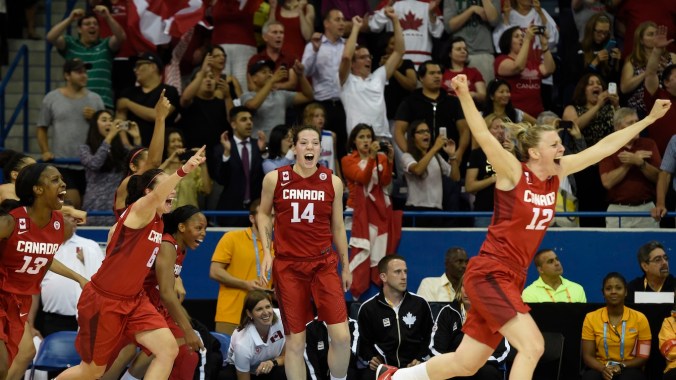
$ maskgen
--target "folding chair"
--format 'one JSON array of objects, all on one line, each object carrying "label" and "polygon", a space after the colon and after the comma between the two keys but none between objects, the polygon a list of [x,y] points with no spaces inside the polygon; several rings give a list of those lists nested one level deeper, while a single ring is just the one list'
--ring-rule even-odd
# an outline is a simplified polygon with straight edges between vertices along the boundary
[{"label": "folding chair", "polygon": [[30,379],[33,380],[36,370],[49,371],[54,371],[68,368],[80,364],[81,359],[75,348],[75,339],[78,332],[72,331],[61,331],[49,335],[45,337],[41,344],[36,356],[31,370]]},{"label": "folding chair", "polygon": [[548,379],[546,380],[554,379],[559,380],[560,376],[565,337],[561,333],[549,332],[542,332],[545,345],[544,352],[538,363],[534,374],[533,379]]},{"label": "folding chair", "polygon": [[211,332],[211,335],[218,340],[221,346],[220,350],[222,354],[223,358],[223,368],[225,365],[226,361],[230,344],[231,336],[226,334],[215,332]]}]

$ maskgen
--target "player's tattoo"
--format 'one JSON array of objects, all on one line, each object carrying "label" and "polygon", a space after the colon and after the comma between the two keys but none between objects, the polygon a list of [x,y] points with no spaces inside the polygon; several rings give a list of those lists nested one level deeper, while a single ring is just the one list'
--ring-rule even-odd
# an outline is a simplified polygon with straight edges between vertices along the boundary
[{"label": "player's tattoo", "polygon": [[266,243],[268,250],[271,246],[272,234],[270,226],[269,225],[265,227],[265,231]]}]

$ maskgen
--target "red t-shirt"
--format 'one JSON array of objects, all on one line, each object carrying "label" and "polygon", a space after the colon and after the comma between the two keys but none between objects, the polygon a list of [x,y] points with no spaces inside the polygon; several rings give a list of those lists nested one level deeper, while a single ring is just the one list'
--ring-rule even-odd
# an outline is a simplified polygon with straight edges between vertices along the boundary
[{"label": "red t-shirt", "polygon": [[286,166],[278,169],[278,179],[274,194],[275,226],[275,257],[308,258],[317,257],[331,251],[332,247],[332,233],[331,229],[332,207],[335,194],[332,179],[332,171],[320,165],[314,174],[307,178],[302,177],[293,171],[292,166]]},{"label": "red t-shirt", "polygon": [[[676,123],[673,121],[676,120],[676,107],[672,106],[665,116],[657,120],[647,128],[649,137],[653,139],[656,143],[661,156],[663,156],[666,150],[668,143],[672,136],[676,134]],[[649,94],[648,90],[644,88],[644,102],[648,111],[651,110],[656,99],[666,99],[671,100],[672,104],[676,103],[676,96],[672,95],[667,91],[660,87],[653,95]]]},{"label": "red t-shirt", "polygon": [[[628,204],[646,201],[647,200],[654,200],[656,191],[655,184],[645,177],[638,166],[631,166],[628,172],[620,182],[607,191],[607,198],[610,203],[621,204]],[[639,150],[644,150],[652,152],[652,156],[645,161],[652,165],[659,168],[661,163],[661,157],[656,144],[652,139],[646,138],[639,138],[633,143],[631,148],[623,147],[615,153],[603,159],[599,164],[599,171],[601,175],[616,169],[623,165],[618,156],[618,154],[625,151],[630,152],[635,152]]]},{"label": "red t-shirt", "polygon": [[[284,26],[284,41],[282,49],[286,55],[293,59],[301,60],[303,55],[306,43],[301,31],[300,22],[300,18],[298,17],[286,18],[281,16],[281,6],[277,6],[275,14],[276,19]],[[305,12],[304,8],[301,12]]]},{"label": "red t-shirt", "polygon": [[254,15],[258,9],[263,0],[246,0],[244,7],[240,9],[241,0],[218,0],[212,7],[213,28],[211,40],[212,44],[239,44],[243,45],[256,46],[254,23]]},{"label": "red t-shirt", "polygon": [[495,190],[494,212],[492,222],[488,229],[487,237],[481,248],[481,252],[485,252],[497,258],[504,263],[515,265],[526,271],[541,242],[555,212],[557,191],[559,187],[559,180],[558,176],[551,177],[543,181],[537,178],[533,172],[529,170],[525,163],[522,163],[523,174],[513,190],[507,191]]},{"label": "red t-shirt", "polygon": [[19,207],[9,212],[15,221],[15,226],[10,236],[0,242],[0,289],[6,292],[22,295],[40,294],[40,284],[53,259],[56,252],[64,240],[64,230],[65,226],[61,212],[52,211],[52,218],[42,229],[34,223],[29,216],[25,207]]},{"label": "red t-shirt", "polygon": [[134,297],[142,291],[145,278],[153,265],[161,244],[163,233],[163,222],[160,216],[156,214],[152,221],[140,229],[134,229],[124,226],[124,222],[135,204],[131,204],[126,210],[115,225],[115,230],[106,249],[106,257],[97,273],[90,280],[97,289],[112,295],[120,297]]},{"label": "red t-shirt", "polygon": [[442,87],[449,95],[458,97],[457,96],[452,88],[451,83],[452,78],[460,74],[465,74],[467,77],[469,90],[472,92],[476,92],[476,82],[484,82],[484,79],[482,75],[476,68],[470,67],[465,67],[462,71],[458,72],[447,70],[444,71],[442,79]]},{"label": "red t-shirt", "polygon": [[[498,69],[501,63],[506,60],[515,60],[507,55],[500,55],[495,59],[494,66],[496,77],[504,80],[508,82],[511,88],[511,99],[514,107],[520,109],[530,115],[539,115],[544,109],[541,97],[541,91],[542,75],[539,69],[540,62],[539,58],[540,54],[536,54],[531,50],[524,70],[519,74],[507,77],[498,75]],[[537,56],[538,60],[529,58]]]},{"label": "red t-shirt", "polygon": [[[154,46],[148,46],[148,44],[145,40],[137,41],[138,37],[135,33],[131,33],[131,31],[127,24],[127,6],[126,1],[118,1],[118,4],[112,4],[110,13],[113,18],[126,32],[126,39],[121,44],[119,50],[116,54],[116,57],[123,57],[128,58],[136,55],[137,51],[136,48],[143,48],[141,52],[149,49],[154,51]],[[103,17],[97,15],[97,19],[100,30],[100,37],[103,39],[112,36],[112,32],[108,24]]]}]

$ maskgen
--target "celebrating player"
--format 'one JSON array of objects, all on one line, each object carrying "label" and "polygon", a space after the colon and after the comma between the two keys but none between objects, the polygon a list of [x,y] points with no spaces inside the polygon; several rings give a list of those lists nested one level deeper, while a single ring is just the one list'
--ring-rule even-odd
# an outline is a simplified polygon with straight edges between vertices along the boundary
[{"label": "celebrating player", "polygon": [[414,367],[402,369],[381,365],[376,374],[376,380],[394,380],[405,379],[416,380],[443,379],[472,375],[484,364],[504,336],[518,351],[511,370],[510,379],[529,380],[544,349],[543,338],[521,297],[528,267],[554,214],[559,179],[583,169],[614,153],[643,129],[666,114],[671,104],[668,100],[658,100],[647,118],[606,137],[593,146],[577,154],[563,156],[564,148],[554,126],[511,125],[522,157],[525,162],[520,162],[491,135],[475,106],[468,89],[467,78],[462,74],[452,79],[452,86],[459,98],[472,133],[492,164],[497,175],[493,218],[485,240],[478,255],[470,260],[464,279],[464,287],[472,305],[463,328],[464,338],[455,352],[437,356],[425,363]]}]

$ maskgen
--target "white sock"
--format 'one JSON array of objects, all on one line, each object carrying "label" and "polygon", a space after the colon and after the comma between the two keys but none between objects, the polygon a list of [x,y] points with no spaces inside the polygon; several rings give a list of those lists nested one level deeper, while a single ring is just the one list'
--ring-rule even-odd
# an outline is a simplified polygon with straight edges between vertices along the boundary
[{"label": "white sock", "polygon": [[128,370],[127,370],[123,376],[122,376],[120,380],[140,380],[131,375]]},{"label": "white sock", "polygon": [[347,378],[347,376],[339,378],[340,377],[336,377],[332,374],[330,374],[330,380],[346,380]]},{"label": "white sock", "polygon": [[424,363],[408,368],[404,368],[400,369],[392,376],[392,380],[430,380],[427,374],[426,367],[426,363]]}]

